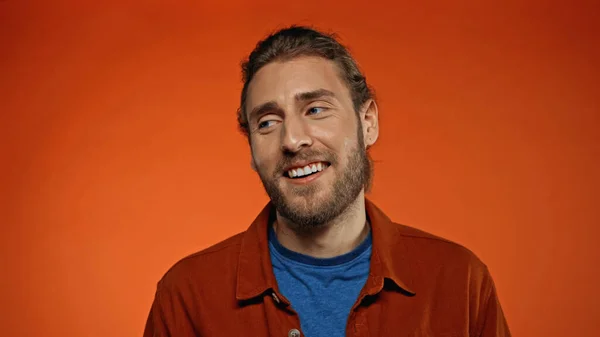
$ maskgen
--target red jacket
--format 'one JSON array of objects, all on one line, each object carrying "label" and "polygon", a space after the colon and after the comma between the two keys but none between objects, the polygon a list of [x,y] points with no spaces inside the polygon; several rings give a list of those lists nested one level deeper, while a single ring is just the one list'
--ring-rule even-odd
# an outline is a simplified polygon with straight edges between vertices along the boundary
[{"label": "red jacket", "polygon": [[[471,251],[459,245],[416,229],[394,223],[370,201],[366,200],[366,210],[371,224],[373,245],[369,276],[352,310],[347,323],[347,336],[445,336],[449,337],[470,336],[486,337],[510,335],[497,295],[493,281],[487,268]],[[155,297],[145,328],[144,337],[184,337],[251,336],[302,337],[299,319],[287,300],[279,291],[271,265],[267,239],[269,219],[274,207],[269,203],[246,231],[204,250],[183,259],[174,265],[158,283]]]}]

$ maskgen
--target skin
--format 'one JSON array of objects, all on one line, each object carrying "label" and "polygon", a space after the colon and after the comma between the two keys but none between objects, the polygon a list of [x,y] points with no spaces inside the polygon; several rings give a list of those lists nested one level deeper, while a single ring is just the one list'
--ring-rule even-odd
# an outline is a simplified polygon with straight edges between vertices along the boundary
[{"label": "skin", "polygon": [[[291,60],[272,62],[260,69],[249,84],[246,109],[248,114],[250,143],[252,155],[252,167],[259,175],[278,212],[274,225],[278,239],[282,245],[293,251],[319,258],[333,257],[349,252],[359,244],[368,234],[369,226],[366,220],[364,193],[366,149],[376,142],[379,131],[377,106],[373,100],[366,101],[357,114],[354,109],[350,93],[339,73],[337,64],[321,57],[303,56]],[[325,161],[331,164],[324,171],[302,181],[291,179],[284,174],[289,166],[313,161]]]}]

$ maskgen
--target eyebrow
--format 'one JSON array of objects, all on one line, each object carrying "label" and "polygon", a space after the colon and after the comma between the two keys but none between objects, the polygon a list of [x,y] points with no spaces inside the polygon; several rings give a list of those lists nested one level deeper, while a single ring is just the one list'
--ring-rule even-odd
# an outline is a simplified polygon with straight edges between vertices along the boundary
[{"label": "eyebrow", "polygon": [[317,90],[306,92],[299,93],[295,95],[295,97],[296,101],[300,102],[310,100],[312,100],[324,97],[335,97],[334,93],[326,89],[317,89]]},{"label": "eyebrow", "polygon": [[280,110],[279,106],[278,105],[275,101],[270,101],[265,103],[264,103],[257,106],[251,110],[248,117],[248,121],[253,121],[256,117],[261,115],[268,111],[276,110]]},{"label": "eyebrow", "polygon": [[[296,102],[303,102],[317,99],[325,97],[330,97],[335,98],[335,94],[331,91],[322,88],[315,90],[306,92],[296,93],[295,98]],[[251,121],[258,116],[263,114],[268,111],[277,110],[281,110],[278,104],[274,101],[270,101],[259,105],[252,109],[247,120]]]}]

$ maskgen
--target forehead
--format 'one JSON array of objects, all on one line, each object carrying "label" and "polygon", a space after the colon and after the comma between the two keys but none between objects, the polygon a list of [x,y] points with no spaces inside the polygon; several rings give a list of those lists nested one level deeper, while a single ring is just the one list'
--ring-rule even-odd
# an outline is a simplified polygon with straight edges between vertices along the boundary
[{"label": "forehead", "polygon": [[255,75],[248,88],[247,103],[248,110],[257,105],[270,101],[274,101],[280,104],[284,104],[292,99],[299,93],[312,91],[320,89],[325,89],[333,92],[338,100],[343,101],[350,100],[350,95],[348,90],[341,78],[339,68],[333,61],[319,57],[305,56],[283,61],[271,62],[260,69]]}]

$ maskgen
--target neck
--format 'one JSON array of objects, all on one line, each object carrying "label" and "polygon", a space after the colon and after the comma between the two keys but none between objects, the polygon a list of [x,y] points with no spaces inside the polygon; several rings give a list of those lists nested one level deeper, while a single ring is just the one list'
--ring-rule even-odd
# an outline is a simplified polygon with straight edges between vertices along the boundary
[{"label": "neck", "polygon": [[278,213],[275,223],[273,224],[277,238],[281,245],[292,251],[317,258],[328,258],[338,256],[349,252],[358,246],[368,235],[370,228],[367,222],[366,215],[364,193],[361,193],[357,199],[339,216],[332,221],[319,227],[312,231],[299,233],[293,230],[288,220],[283,218]]}]

